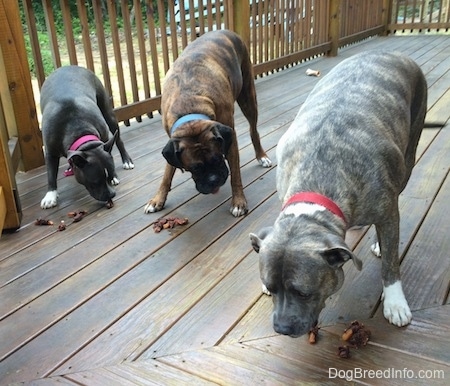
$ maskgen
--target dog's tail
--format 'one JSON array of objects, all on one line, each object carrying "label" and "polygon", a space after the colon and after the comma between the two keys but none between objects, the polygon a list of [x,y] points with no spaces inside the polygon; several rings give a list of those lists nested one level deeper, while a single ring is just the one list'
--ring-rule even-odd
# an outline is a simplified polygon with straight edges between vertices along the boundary
[{"label": "dog's tail", "polygon": [[441,128],[447,125],[447,122],[425,122],[424,124],[424,128]]}]

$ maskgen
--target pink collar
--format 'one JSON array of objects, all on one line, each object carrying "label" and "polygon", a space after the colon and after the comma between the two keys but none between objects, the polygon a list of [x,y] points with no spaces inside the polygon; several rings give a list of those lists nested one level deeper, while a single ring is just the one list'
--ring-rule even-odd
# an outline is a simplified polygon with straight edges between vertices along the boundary
[{"label": "pink collar", "polygon": [[331,200],[327,197],[317,193],[311,192],[301,192],[295,194],[289,198],[289,200],[283,205],[282,210],[283,210],[288,206],[295,203],[304,202],[316,204],[323,206],[334,214],[338,216],[346,222],[345,216],[339,207],[335,202]]},{"label": "pink collar", "polygon": [[93,135],[84,135],[78,139],[70,146],[69,150],[74,151],[78,150],[79,147],[88,142],[93,141],[100,141],[100,140],[97,136]]},{"label": "pink collar", "polygon": [[[70,146],[69,150],[71,151],[75,151],[84,144],[91,141],[100,141],[100,140],[97,136],[93,135],[84,135],[78,139]],[[70,159],[69,162],[70,167],[66,170],[64,172],[64,176],[71,176],[74,174],[72,164]]]}]

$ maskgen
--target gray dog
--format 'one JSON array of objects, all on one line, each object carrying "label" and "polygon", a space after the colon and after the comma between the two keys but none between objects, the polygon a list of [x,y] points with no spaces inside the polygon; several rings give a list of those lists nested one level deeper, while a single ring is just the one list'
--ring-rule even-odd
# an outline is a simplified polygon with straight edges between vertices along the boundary
[{"label": "gray dog", "polygon": [[345,243],[345,231],[352,226],[375,224],[382,255],[383,305],[384,315],[393,325],[404,326],[411,321],[412,316],[401,286],[398,255],[399,237],[399,218],[398,197],[406,185],[415,162],[416,149],[424,124],[427,102],[427,84],[421,69],[409,58],[400,54],[383,52],[365,52],[343,61],[318,83],[301,108],[291,126],[279,141],[277,149],[277,190],[283,206],[274,226],[250,235],[253,248],[260,254],[260,273],[263,283],[274,297],[273,325],[276,332],[296,337],[306,333],[317,323],[319,314],[325,305],[325,300],[342,286],[344,278],[342,266],[350,259],[360,271],[362,264]]},{"label": "gray dog", "polygon": [[[66,66],[58,69],[51,74],[44,83],[41,92],[42,126],[43,140],[45,149],[48,180],[48,191],[40,203],[43,209],[57,206],[57,175],[60,156],[66,157],[71,167],[71,171],[79,183],[85,186],[91,196],[100,201],[110,201],[115,195],[115,190],[111,187],[119,183],[115,170],[113,159],[110,153],[115,141],[121,155],[124,169],[132,169],[134,165],[124,146],[119,134],[119,127],[113,111],[109,96],[98,78],[90,70],[76,66]],[[114,134],[109,140],[109,131]]]}]

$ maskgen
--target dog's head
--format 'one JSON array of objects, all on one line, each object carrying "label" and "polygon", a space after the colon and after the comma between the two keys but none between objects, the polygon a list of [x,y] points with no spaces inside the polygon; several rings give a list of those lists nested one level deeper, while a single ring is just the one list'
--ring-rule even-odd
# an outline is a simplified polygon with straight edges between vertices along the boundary
[{"label": "dog's head", "polygon": [[190,124],[189,129],[178,132],[171,138],[163,149],[162,153],[169,164],[177,168],[191,172],[197,190],[203,194],[217,193],[220,187],[226,182],[229,172],[225,159],[229,149],[233,140],[233,130],[229,127],[214,121],[197,121]]},{"label": "dog's head", "polygon": [[344,279],[342,265],[351,258],[359,270],[363,264],[349,249],[342,238],[328,232],[314,224],[308,224],[308,220],[300,224],[292,218],[275,222],[274,227],[265,228],[257,234],[250,234],[251,243],[255,251],[259,253],[260,259],[260,275],[263,283],[272,295],[274,305],[273,312],[273,326],[276,333],[297,337],[309,332],[311,328],[317,324],[320,312],[325,306],[325,300],[334,293],[342,286]]},{"label": "dog's head", "polygon": [[107,201],[113,198],[116,193],[112,186],[115,182],[115,167],[111,152],[113,146],[115,142],[116,135],[105,143],[99,141],[87,142],[81,149],[74,151],[69,151],[67,158],[76,179],[80,184],[84,185],[92,197],[99,201]]}]

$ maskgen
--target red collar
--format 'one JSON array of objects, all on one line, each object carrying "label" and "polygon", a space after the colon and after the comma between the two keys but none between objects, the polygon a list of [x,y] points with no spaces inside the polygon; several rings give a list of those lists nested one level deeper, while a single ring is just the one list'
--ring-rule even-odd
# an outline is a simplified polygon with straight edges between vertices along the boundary
[{"label": "red collar", "polygon": [[301,192],[295,194],[289,198],[289,200],[283,205],[282,210],[283,210],[288,206],[292,204],[303,202],[311,203],[321,205],[334,214],[338,216],[346,222],[345,216],[339,207],[335,202],[331,200],[327,197],[317,193],[311,192]]},{"label": "red collar", "polygon": [[93,141],[100,141],[100,140],[97,136],[93,135],[84,135],[78,139],[70,146],[69,150],[74,151],[78,150],[79,147],[88,142]]}]

